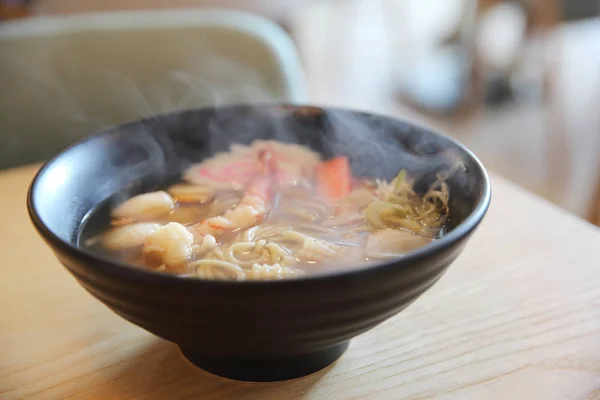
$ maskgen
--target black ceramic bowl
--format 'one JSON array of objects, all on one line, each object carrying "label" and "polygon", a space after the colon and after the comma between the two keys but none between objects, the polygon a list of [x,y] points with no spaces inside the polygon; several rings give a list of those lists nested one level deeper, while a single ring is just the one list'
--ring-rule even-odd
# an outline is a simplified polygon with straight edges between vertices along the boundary
[{"label": "black ceramic bowl", "polygon": [[[93,136],[67,149],[45,165],[34,179],[28,194],[28,210],[35,227],[60,260],[85,289],[122,317],[160,337],[178,344],[184,355],[196,365],[215,374],[241,380],[260,381],[284,380],[312,373],[335,361],[343,352],[352,338],[374,327],[406,307],[436,282],[459,254],[487,210],[490,200],[490,184],[483,166],[468,150],[453,140],[400,120],[353,111],[282,105],[238,106],[187,111],[126,124]],[[186,279],[129,266],[97,255],[77,245],[82,227],[107,211],[102,205],[116,196],[129,196],[159,188],[176,180],[187,165],[229,148],[231,142],[249,143],[258,138],[301,143],[319,152],[326,158],[338,154],[349,154],[355,175],[391,179],[402,167],[421,177],[415,186],[422,191],[439,171],[448,170],[459,158],[466,166],[449,180],[451,191],[449,231],[443,238],[400,259],[362,268],[281,281],[241,282]]]}]

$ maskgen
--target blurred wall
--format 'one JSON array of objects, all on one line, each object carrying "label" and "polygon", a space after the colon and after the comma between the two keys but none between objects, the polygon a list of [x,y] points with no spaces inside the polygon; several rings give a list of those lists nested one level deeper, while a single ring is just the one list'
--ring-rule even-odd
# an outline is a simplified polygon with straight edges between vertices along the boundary
[{"label": "blurred wall", "polygon": [[[121,9],[164,8],[191,7],[219,7],[240,9],[255,12],[277,20],[284,18],[291,9],[314,1],[333,1],[331,0],[37,0],[36,11],[41,14],[61,14],[79,12],[116,10]],[[600,0],[561,0],[561,5],[563,18],[567,20],[574,20],[596,15],[600,15]]]},{"label": "blurred wall", "polygon": [[562,0],[561,3],[562,12],[562,16],[564,20],[574,20],[588,17],[598,15],[600,15],[600,0]]},{"label": "blurred wall", "polygon": [[202,7],[213,7],[230,8],[251,11],[265,16],[275,20],[282,20],[292,8],[311,2],[316,0],[38,0],[35,8],[36,14],[62,14],[99,11],[127,10],[146,9],[169,8]]}]

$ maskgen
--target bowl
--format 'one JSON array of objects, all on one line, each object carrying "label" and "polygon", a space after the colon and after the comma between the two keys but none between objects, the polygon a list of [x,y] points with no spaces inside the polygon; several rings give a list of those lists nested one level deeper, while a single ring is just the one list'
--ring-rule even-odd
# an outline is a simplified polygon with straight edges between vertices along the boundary
[{"label": "bowl", "polygon": [[[402,120],[355,111],[307,106],[277,105],[246,106],[242,105],[184,111],[128,123],[94,135],[66,149],[42,167],[31,184],[27,198],[29,215],[35,227],[60,261],[86,290],[120,316],[159,337],[177,344],[186,358],[199,367],[217,375],[243,381],[275,381],[296,378],[322,369],[340,357],[353,337],[368,331],[408,306],[437,281],[460,253],[486,212],[491,194],[489,179],[483,166],[471,152],[452,139]],[[187,166],[220,151],[227,151],[232,142],[248,144],[256,139],[273,139],[305,145],[327,157],[346,153],[355,175],[391,179],[402,167],[417,175],[416,190],[423,190],[440,171],[446,170],[460,160],[465,166],[450,178],[450,214],[447,233],[440,239],[401,258],[363,267],[286,280],[246,282],[190,279],[145,270],[102,257],[78,245],[82,227],[100,218],[106,211],[108,201],[158,189],[176,181]]]}]

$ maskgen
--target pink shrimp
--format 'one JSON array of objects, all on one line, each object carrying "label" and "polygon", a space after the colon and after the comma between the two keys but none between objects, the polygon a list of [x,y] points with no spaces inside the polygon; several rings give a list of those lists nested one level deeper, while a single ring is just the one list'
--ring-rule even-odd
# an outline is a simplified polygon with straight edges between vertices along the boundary
[{"label": "pink shrimp", "polygon": [[243,198],[236,207],[226,211],[224,215],[209,218],[192,227],[193,232],[199,236],[210,234],[214,236],[219,236],[229,231],[248,228],[260,222],[271,209],[274,193],[274,186],[276,183],[276,176],[277,172],[275,160],[272,156],[270,151],[266,150],[261,150],[258,155],[259,169],[259,174],[246,188]]}]

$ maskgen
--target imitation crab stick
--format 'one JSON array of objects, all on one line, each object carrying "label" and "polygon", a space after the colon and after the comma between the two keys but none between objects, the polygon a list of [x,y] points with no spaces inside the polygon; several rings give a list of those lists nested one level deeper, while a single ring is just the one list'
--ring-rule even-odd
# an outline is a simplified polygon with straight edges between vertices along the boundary
[{"label": "imitation crab stick", "polygon": [[317,166],[316,174],[319,190],[322,195],[330,199],[335,200],[341,199],[349,194],[351,190],[352,180],[352,176],[348,158],[344,156],[339,156],[323,162]]}]

